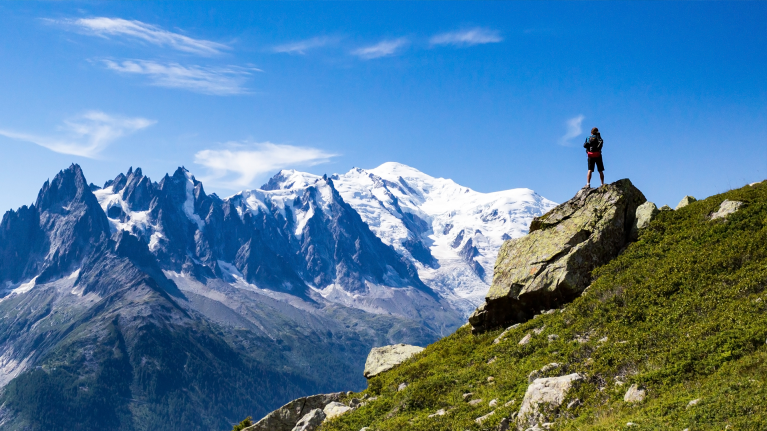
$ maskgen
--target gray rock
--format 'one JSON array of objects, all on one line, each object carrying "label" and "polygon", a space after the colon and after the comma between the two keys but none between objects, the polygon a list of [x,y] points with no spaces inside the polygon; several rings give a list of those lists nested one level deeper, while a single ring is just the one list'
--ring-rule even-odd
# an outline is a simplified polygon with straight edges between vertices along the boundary
[{"label": "gray rock", "polygon": [[322,409],[317,408],[312,410],[299,420],[295,427],[291,431],[312,431],[318,428],[321,423],[325,420],[326,416]]},{"label": "gray rock", "polygon": [[353,409],[347,406],[342,403],[333,401],[326,405],[323,410],[327,420],[329,420],[342,415]]},{"label": "gray rock", "polygon": [[687,195],[682,198],[682,199],[678,204],[675,209],[676,210],[677,210],[697,201],[697,199],[692,196]]},{"label": "gray rock", "polygon": [[339,401],[343,393],[322,394],[299,398],[288,403],[276,410],[270,413],[253,425],[243,431],[292,431],[300,420],[304,418],[307,414],[316,409],[323,409],[330,403]]},{"label": "gray rock", "polygon": [[472,406],[475,406],[479,404],[484,400],[481,399],[475,399],[468,402],[468,404]]},{"label": "gray rock", "polygon": [[633,240],[637,239],[640,230],[646,228],[655,216],[660,212],[654,203],[647,201],[638,207],[635,213],[635,219],[632,227],[631,236]]},{"label": "gray rock", "polygon": [[633,384],[627,391],[624,397],[624,401],[628,403],[637,403],[641,402],[645,399],[646,395],[646,391],[643,389],[639,389],[638,384]]},{"label": "gray rock", "polygon": [[538,425],[554,418],[565,399],[567,394],[574,384],[584,379],[580,374],[574,373],[565,376],[536,379],[528,388],[520,408],[517,419],[517,426],[518,430],[525,430]]},{"label": "gray rock", "polygon": [[407,388],[407,384],[403,382],[398,387],[398,392],[401,391],[405,390]]},{"label": "gray rock", "polygon": [[405,344],[395,344],[371,349],[366,361],[363,375],[369,379],[381,373],[389,370],[395,367],[410,358],[414,355],[424,350],[424,348]]},{"label": "gray rock", "polygon": [[627,178],[596,189],[581,189],[574,198],[558,206],[546,214],[533,220],[529,235],[504,242],[499,252],[495,267],[493,282],[484,302],[469,318],[474,333],[481,332],[510,323],[527,321],[540,311],[559,307],[577,297],[590,284],[592,270],[614,258],[628,242],[637,207],[646,201],[645,197]]},{"label": "gray rock", "polygon": [[446,414],[446,411],[443,409],[439,409],[438,411],[432,414],[428,415],[429,418],[432,418],[438,416],[442,416]]},{"label": "gray rock", "polygon": [[521,345],[525,345],[529,343],[532,337],[532,333],[528,333],[520,340],[518,344]]},{"label": "gray rock", "polygon": [[495,411],[492,411],[487,414],[482,416],[475,419],[475,421],[477,424],[481,424],[495,414]]},{"label": "gray rock", "polygon": [[721,218],[725,218],[729,215],[735,212],[742,206],[743,202],[736,201],[724,200],[721,204],[719,210],[711,215],[710,218],[712,220]]},{"label": "gray rock", "polygon": [[692,400],[688,403],[687,408],[689,408],[697,405],[701,400],[700,398]]},{"label": "gray rock", "polygon": [[668,205],[664,205],[658,209],[661,211],[672,211],[673,209]]},{"label": "gray rock", "polygon": [[509,429],[509,419],[507,418],[503,418],[500,423],[497,429],[497,431],[508,431]]}]

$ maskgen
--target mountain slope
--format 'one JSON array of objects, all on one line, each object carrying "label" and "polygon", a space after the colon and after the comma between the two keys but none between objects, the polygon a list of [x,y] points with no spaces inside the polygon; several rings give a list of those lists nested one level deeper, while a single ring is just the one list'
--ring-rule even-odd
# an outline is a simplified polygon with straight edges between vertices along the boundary
[{"label": "mountain slope", "polygon": [[409,242],[393,244],[343,196],[340,179],[281,172],[262,189],[245,191],[225,199],[205,192],[203,185],[182,167],[154,183],[138,168],[119,175],[101,187],[88,184],[80,167],[74,164],[44,185],[34,205],[6,213],[0,226],[0,344],[0,424],[5,429],[220,429],[246,414],[260,415],[299,395],[363,387],[362,366],[370,347],[400,342],[425,345],[453,332],[463,319],[447,299],[420,279],[425,268],[447,271],[438,257],[423,264],[412,255],[418,242],[427,255],[432,227],[417,214],[419,202],[401,206],[399,215],[415,233]]},{"label": "mountain slope", "polygon": [[[506,417],[516,429],[514,417],[533,378],[581,373],[585,379],[568,393],[548,429],[576,430],[653,429],[719,430],[724,429],[761,430],[767,425],[767,250],[767,181],[698,201],[678,210],[662,212],[621,255],[594,272],[594,281],[585,294],[562,309],[546,313],[505,331],[501,328],[474,336],[468,326],[427,347],[425,351],[401,366],[371,379],[367,390],[347,398],[369,398],[365,405],[320,427],[324,430],[355,430],[367,427],[377,430],[496,430]],[[741,207],[725,219],[710,219],[725,200],[743,202]],[[646,399],[635,404],[623,399],[632,384],[646,391]],[[398,390],[402,382],[408,387]]]}]

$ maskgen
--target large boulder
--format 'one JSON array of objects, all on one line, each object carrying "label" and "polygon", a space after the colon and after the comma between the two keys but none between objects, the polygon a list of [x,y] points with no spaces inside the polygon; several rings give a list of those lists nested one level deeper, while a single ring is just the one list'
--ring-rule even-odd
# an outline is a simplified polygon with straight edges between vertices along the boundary
[{"label": "large boulder", "polygon": [[425,349],[421,347],[403,344],[391,345],[371,349],[366,361],[363,374],[368,379],[391,369],[405,361],[414,355]]},{"label": "large boulder", "polygon": [[[288,403],[276,410],[270,413],[255,424],[242,430],[245,431],[292,431],[300,421],[305,420],[303,425],[307,425],[316,421],[315,416],[319,416],[316,412],[310,417],[307,415],[316,409],[322,410],[329,404],[339,401],[343,393],[322,394],[299,398]],[[324,411],[321,418],[325,419]]]},{"label": "large boulder", "polygon": [[535,379],[529,386],[526,392],[517,417],[517,426],[518,430],[525,430],[530,428],[534,428],[546,422],[552,421],[559,412],[560,408],[563,403],[568,392],[575,383],[583,380],[583,376],[577,373],[573,373],[565,376]]},{"label": "large boulder", "polygon": [[593,269],[610,261],[624,248],[630,239],[636,211],[646,200],[643,194],[626,178],[595,189],[582,189],[571,199],[532,221],[529,234],[523,237],[506,241],[501,247],[495,266],[493,283],[486,297],[486,301],[469,318],[474,333],[480,332],[500,326],[528,320],[541,311],[555,308],[574,299],[591,283],[591,273]]}]

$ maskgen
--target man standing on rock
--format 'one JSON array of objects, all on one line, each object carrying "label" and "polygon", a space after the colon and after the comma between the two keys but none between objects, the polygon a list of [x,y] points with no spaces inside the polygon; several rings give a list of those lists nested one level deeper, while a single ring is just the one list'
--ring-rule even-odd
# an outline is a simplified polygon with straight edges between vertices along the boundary
[{"label": "man standing on rock", "polygon": [[588,158],[588,170],[586,187],[590,189],[590,181],[595,165],[598,169],[602,185],[604,185],[604,167],[601,152],[603,141],[599,132],[598,128],[594,127],[591,131],[591,135],[586,140],[583,147],[587,150]]}]

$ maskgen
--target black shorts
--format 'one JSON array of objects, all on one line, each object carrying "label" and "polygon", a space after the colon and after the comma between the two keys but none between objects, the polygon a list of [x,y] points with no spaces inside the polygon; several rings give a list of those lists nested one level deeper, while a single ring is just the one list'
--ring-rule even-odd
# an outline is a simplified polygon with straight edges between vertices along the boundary
[{"label": "black shorts", "polygon": [[588,157],[588,170],[590,171],[594,171],[595,163],[597,167],[599,172],[600,172],[604,171],[604,167],[602,157],[601,155],[597,157]]}]

